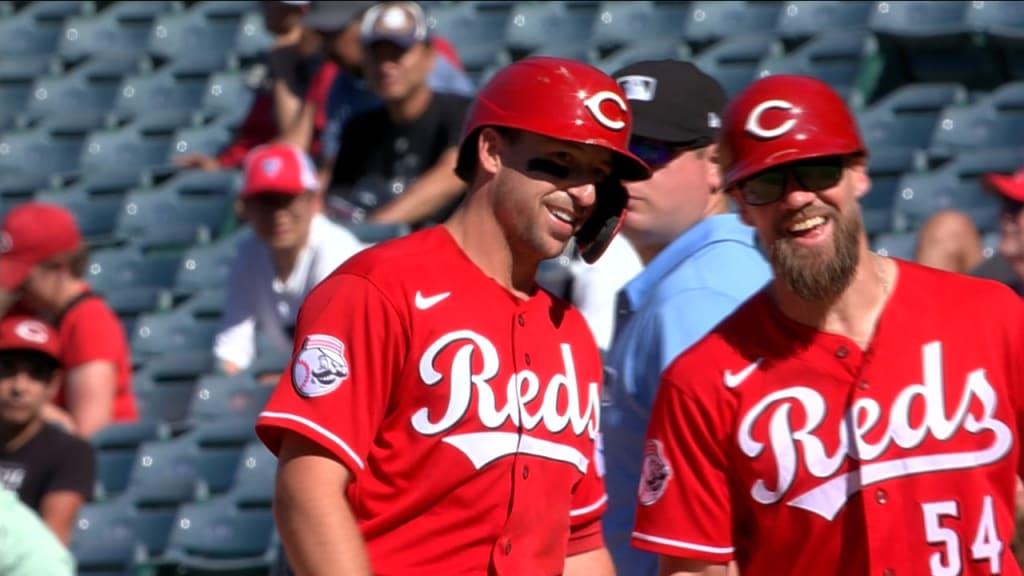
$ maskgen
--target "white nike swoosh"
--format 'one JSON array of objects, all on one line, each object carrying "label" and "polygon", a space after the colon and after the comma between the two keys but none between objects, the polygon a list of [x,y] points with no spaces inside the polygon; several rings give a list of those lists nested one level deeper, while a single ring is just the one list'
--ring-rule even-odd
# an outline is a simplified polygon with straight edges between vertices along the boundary
[{"label": "white nike swoosh", "polygon": [[763,360],[763,358],[759,358],[737,374],[727,369],[724,374],[724,385],[731,390],[742,384],[759,366]]},{"label": "white nike swoosh", "polygon": [[415,304],[418,309],[423,310],[427,310],[451,295],[451,292],[446,292],[435,295],[434,296],[426,297],[418,290],[415,296]]}]

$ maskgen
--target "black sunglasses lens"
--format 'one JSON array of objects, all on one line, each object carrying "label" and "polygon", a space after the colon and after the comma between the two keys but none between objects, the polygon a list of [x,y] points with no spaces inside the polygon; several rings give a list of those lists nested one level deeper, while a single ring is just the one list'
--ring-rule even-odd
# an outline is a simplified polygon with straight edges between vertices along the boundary
[{"label": "black sunglasses lens", "polygon": [[843,168],[842,159],[828,159],[826,160],[797,164],[792,168],[798,182],[808,191],[816,192],[828,189],[836,185],[842,177]]},{"label": "black sunglasses lens", "polygon": [[747,204],[757,206],[770,204],[781,198],[784,192],[786,183],[786,172],[779,170],[770,170],[760,173],[740,184],[740,189]]}]

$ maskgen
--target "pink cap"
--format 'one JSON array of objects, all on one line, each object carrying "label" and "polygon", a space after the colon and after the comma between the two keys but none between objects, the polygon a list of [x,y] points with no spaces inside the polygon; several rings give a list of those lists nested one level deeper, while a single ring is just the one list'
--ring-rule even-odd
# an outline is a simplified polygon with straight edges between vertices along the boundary
[{"label": "pink cap", "polygon": [[273,143],[257,147],[250,151],[246,158],[244,167],[245,181],[241,195],[243,198],[261,194],[287,194],[298,195],[318,189],[317,173],[311,158],[299,148],[287,144]]},{"label": "pink cap", "polygon": [[81,245],[81,238],[75,216],[59,205],[34,202],[29,202],[13,208],[7,215],[0,230],[0,287],[9,290],[15,289],[23,283],[32,267],[58,255],[71,252]]}]

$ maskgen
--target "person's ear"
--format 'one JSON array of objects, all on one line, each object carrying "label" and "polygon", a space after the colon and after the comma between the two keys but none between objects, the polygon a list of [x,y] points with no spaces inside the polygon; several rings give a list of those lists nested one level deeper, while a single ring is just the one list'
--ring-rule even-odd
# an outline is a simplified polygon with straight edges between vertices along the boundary
[{"label": "person's ear", "polygon": [[479,133],[477,139],[478,156],[480,169],[489,174],[496,174],[502,164],[501,152],[503,147],[507,146],[507,142],[503,139],[501,134],[496,130],[490,127],[485,127]]}]

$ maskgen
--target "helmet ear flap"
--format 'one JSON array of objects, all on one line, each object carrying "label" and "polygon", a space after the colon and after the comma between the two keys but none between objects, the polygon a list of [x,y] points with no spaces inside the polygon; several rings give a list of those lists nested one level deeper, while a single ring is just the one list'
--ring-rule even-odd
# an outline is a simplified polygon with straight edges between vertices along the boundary
[{"label": "helmet ear flap", "polygon": [[596,203],[594,212],[575,235],[577,246],[581,257],[587,264],[594,264],[606,250],[622,225],[628,200],[628,194],[622,183],[617,179],[609,178],[596,185]]}]

